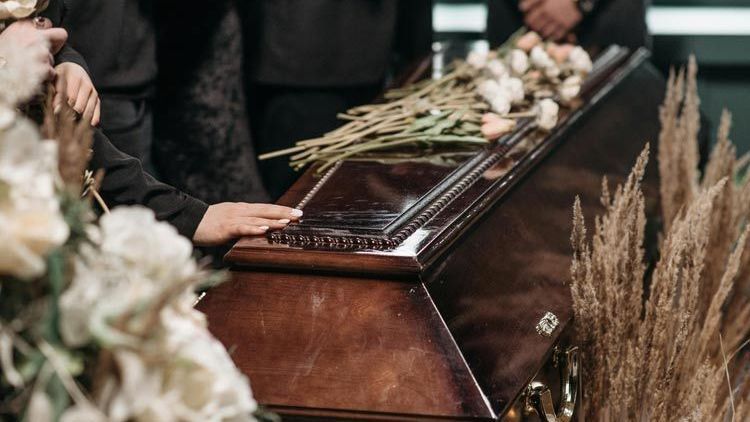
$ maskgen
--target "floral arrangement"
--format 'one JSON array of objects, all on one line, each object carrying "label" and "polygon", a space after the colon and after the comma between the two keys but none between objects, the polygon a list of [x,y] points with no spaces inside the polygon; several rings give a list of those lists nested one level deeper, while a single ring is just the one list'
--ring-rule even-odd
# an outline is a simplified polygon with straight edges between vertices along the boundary
[{"label": "floral arrangement", "polygon": [[584,353],[582,360],[585,383],[582,411],[584,419],[596,420],[663,421],[750,420],[750,352],[747,348],[750,336],[750,213],[750,180],[745,175],[748,159],[737,159],[735,149],[728,138],[731,119],[726,111],[722,117],[716,144],[703,174],[698,171],[698,134],[700,121],[695,62],[692,58],[686,71],[671,75],[661,113],[661,131],[658,150],[664,234],[660,243],[659,258],[650,272],[644,256],[645,201],[641,186],[648,158],[648,148],[643,152],[626,182],[610,194],[605,179],[602,197],[605,213],[597,218],[592,239],[588,239],[580,202],[576,201],[574,209],[572,284],[577,339]]},{"label": "floral arrangement", "polygon": [[487,53],[472,52],[466,59],[456,61],[445,75],[437,79],[429,79],[401,88],[389,90],[385,95],[386,102],[356,107],[338,116],[349,123],[319,138],[299,141],[295,147],[261,155],[260,160],[291,154],[290,165],[298,170],[313,162],[321,162],[317,171],[322,172],[339,161],[369,153],[407,146],[431,148],[437,145],[466,146],[484,146],[513,131],[519,118],[532,118],[539,129],[550,130],[556,127],[561,104],[567,105],[579,95],[584,78],[592,69],[592,62],[588,54],[580,47],[569,44],[560,45],[543,41],[538,34],[522,29],[498,49]]},{"label": "floral arrangement", "polygon": [[0,0],[0,21],[9,20],[14,20],[26,18],[35,13],[41,12],[48,6],[49,0]]},{"label": "floral arrangement", "polygon": [[[151,211],[141,207],[120,207],[97,219],[82,193],[96,191],[90,182],[84,187],[83,172],[88,161],[91,135],[86,123],[75,123],[68,110],[57,116],[47,112],[42,132],[56,140],[43,140],[38,127],[15,109],[37,92],[44,76],[30,72],[19,78],[18,68],[0,71],[0,87],[14,82],[14,104],[0,96],[0,297],[0,420],[84,422],[107,421],[254,421],[257,408],[247,378],[237,370],[225,348],[208,331],[205,316],[193,308],[198,286],[216,282],[220,276],[203,271],[192,257],[192,245],[171,226],[157,221]],[[8,66],[24,66],[24,51],[16,51]]]}]

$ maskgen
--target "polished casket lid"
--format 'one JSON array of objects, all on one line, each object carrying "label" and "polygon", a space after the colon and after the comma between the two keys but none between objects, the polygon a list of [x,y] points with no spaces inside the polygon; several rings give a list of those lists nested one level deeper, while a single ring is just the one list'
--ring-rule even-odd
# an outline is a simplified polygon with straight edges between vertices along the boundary
[{"label": "polished casket lid", "polygon": [[531,119],[521,119],[515,131],[486,148],[471,152],[438,151],[416,159],[393,156],[372,160],[349,160],[341,162],[323,174],[317,174],[315,166],[304,173],[300,179],[281,199],[278,203],[302,209],[305,213],[301,221],[264,238],[248,237],[237,242],[226,257],[228,263],[259,268],[278,268],[312,271],[324,270],[397,276],[422,272],[428,264],[455,241],[463,230],[490,208],[528,171],[538,164],[566,135],[581,117],[600,103],[614,87],[647,57],[645,49],[632,54],[620,47],[612,47],[598,56],[581,92],[580,100],[569,109],[562,109],[559,126],[550,133],[535,131]]}]

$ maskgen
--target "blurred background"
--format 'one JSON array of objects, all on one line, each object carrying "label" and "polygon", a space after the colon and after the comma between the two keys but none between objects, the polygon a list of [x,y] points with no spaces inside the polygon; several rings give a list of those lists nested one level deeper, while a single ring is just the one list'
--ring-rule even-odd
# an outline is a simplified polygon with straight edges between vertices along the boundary
[{"label": "blurred background", "polygon": [[[727,107],[734,115],[732,137],[741,153],[750,151],[750,0],[651,0],[647,15],[647,21],[652,37],[652,60],[665,74],[670,67],[684,64],[691,53],[695,53],[699,66],[699,89],[703,108],[713,133],[723,107]],[[486,2],[491,0],[436,0],[433,15],[436,42],[434,48],[438,50],[445,48],[447,40],[477,41],[476,48],[487,48],[485,37],[487,9]]]}]

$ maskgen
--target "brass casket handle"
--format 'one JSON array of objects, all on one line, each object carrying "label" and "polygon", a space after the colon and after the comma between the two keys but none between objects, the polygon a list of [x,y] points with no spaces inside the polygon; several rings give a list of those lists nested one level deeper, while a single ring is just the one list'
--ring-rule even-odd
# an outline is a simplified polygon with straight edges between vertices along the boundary
[{"label": "brass casket handle", "polygon": [[527,389],[526,396],[527,408],[530,408],[537,413],[543,422],[570,422],[574,414],[578,392],[580,371],[579,364],[579,352],[577,347],[571,347],[563,352],[559,352],[557,359],[557,363],[560,370],[561,382],[561,390],[559,411],[555,409],[550,389],[546,384],[535,381],[530,384]]}]

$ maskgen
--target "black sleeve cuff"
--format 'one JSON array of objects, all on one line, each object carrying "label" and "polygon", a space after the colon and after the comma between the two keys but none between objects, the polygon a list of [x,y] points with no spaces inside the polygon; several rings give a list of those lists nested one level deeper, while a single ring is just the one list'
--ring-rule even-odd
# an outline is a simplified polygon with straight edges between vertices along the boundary
[{"label": "black sleeve cuff", "polygon": [[183,210],[169,221],[178,231],[182,235],[192,241],[192,240],[197,229],[208,209],[208,205],[202,201],[191,197],[187,197],[185,203]]},{"label": "black sleeve cuff", "polygon": [[89,75],[91,74],[89,70],[88,66],[83,56],[70,46],[65,44],[55,57],[55,64],[68,63],[74,63],[80,65]]}]

